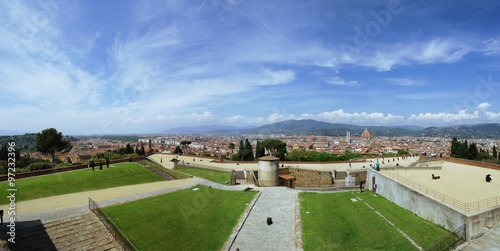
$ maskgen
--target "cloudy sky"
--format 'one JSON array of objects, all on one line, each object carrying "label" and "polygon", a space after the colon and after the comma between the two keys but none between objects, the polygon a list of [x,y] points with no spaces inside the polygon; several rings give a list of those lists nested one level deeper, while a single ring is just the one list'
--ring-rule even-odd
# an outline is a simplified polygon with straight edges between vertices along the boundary
[{"label": "cloudy sky", "polygon": [[310,0],[267,1],[263,0],[115,1],[0,0],[0,130],[37,132],[53,126],[65,134],[153,133],[176,127],[204,125],[228,125],[241,126],[260,125],[291,119],[314,119],[328,122],[364,125],[401,125],[440,126],[500,121],[500,1],[386,1]]}]

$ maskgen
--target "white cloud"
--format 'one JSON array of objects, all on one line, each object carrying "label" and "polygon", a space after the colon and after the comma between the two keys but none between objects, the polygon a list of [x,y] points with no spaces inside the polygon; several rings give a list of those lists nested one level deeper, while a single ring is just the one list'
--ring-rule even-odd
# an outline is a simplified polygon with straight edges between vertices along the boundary
[{"label": "white cloud", "polygon": [[483,111],[489,108],[490,107],[492,106],[488,103],[486,102],[484,102],[478,105],[478,109]]},{"label": "white cloud", "polygon": [[385,78],[387,79],[382,79],[393,85],[402,86],[422,86],[426,84],[426,81],[422,79],[403,78]]},{"label": "white cloud", "polygon": [[324,81],[329,84],[343,86],[354,86],[359,84],[361,83],[355,80],[349,81],[348,81],[338,76],[332,76],[334,77],[329,77],[323,78]]},{"label": "white cloud", "polygon": [[271,85],[285,84],[291,82],[295,80],[295,76],[294,72],[290,70],[286,70],[286,71],[281,70],[275,71],[267,70],[266,69],[265,74],[271,77],[271,79],[269,83]]},{"label": "white cloud", "polygon": [[484,53],[484,54],[489,55],[496,55],[500,54],[500,41],[494,37],[483,42],[485,46]]}]

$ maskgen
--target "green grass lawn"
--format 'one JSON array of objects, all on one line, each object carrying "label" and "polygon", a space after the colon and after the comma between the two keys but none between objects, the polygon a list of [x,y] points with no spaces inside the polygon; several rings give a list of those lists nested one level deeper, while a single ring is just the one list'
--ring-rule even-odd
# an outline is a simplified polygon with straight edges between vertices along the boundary
[{"label": "green grass lawn", "polygon": [[187,168],[183,169],[179,169],[179,171],[190,174],[196,176],[222,184],[225,182],[229,182],[228,185],[230,185],[231,181],[231,173],[220,172],[216,171],[202,169],[194,168]]},{"label": "green grass lawn", "polygon": [[[18,189],[16,193],[16,202],[25,201],[40,198],[72,193],[129,185],[146,183],[158,181],[164,181],[164,179],[136,163],[123,163],[116,164],[108,169],[104,164],[103,170],[99,170],[99,166],[96,167],[94,172],[90,169],[83,169],[74,171],[64,172],[40,176],[20,179],[15,181],[16,188]],[[9,188],[7,182],[0,182],[0,190],[5,191]],[[0,198],[0,205],[8,204],[6,196]]]},{"label": "green grass lawn", "polygon": [[429,221],[428,221],[421,218],[410,211],[400,207],[392,202],[381,196],[374,197],[372,193],[367,191],[363,193],[356,192],[354,193],[381,213],[389,220],[397,226],[423,248],[427,248],[451,232]]},{"label": "green grass lawn", "polygon": [[[350,192],[343,193],[323,194],[313,194],[301,193],[301,215],[304,244],[304,250],[361,250],[372,249],[395,250],[418,250],[392,226],[384,220],[371,209],[359,201],[352,203],[351,199],[356,197]],[[354,191],[354,195],[361,195],[360,197],[409,235],[412,239],[425,248],[446,235],[448,232],[440,227],[422,219],[410,212],[385,199],[380,196],[376,197],[369,193],[360,194]]]},{"label": "green grass lawn", "polygon": [[257,192],[225,191],[205,187],[197,186],[199,190],[194,192],[192,188],[178,191],[162,195],[104,208],[104,210],[139,250],[220,250],[230,235],[242,214]]}]

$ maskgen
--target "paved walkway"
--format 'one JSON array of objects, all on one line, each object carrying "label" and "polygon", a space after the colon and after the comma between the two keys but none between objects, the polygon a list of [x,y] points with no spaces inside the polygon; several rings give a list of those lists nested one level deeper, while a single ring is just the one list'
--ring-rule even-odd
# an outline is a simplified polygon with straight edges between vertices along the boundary
[{"label": "paved walkway", "polygon": [[466,251],[474,251],[478,250],[485,251],[485,250],[492,251],[500,251],[500,224],[498,224],[495,226],[486,233],[481,237],[473,240],[469,243],[467,245],[463,250]]},{"label": "paved walkway", "polygon": [[[261,189],[262,193],[260,197],[257,201],[236,238],[230,250],[236,250],[238,247],[240,251],[249,250],[302,250],[300,239],[300,230],[296,230],[296,223],[297,219],[296,212],[299,206],[298,201],[298,192],[294,190],[284,187],[269,187]],[[267,223],[267,217],[271,217],[273,222],[270,226]]]},{"label": "paved walkway", "polygon": [[[89,197],[95,200],[101,206],[107,206],[136,200],[158,195],[199,185],[216,188],[222,190],[231,190],[240,191],[244,189],[244,186],[228,186],[200,178],[195,177],[187,179],[168,181],[164,181],[142,184],[118,187],[106,189],[82,192],[43,198],[16,203],[16,221],[32,221],[39,220],[46,222],[79,215],[86,213],[88,209]],[[4,222],[7,222],[9,215],[4,214]]]}]

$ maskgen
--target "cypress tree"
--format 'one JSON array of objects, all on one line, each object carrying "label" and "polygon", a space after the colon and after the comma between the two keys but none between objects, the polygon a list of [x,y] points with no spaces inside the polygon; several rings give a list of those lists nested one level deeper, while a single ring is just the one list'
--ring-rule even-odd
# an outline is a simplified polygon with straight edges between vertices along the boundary
[{"label": "cypress tree", "polygon": [[468,158],[468,143],[466,139],[465,142],[460,143],[460,146],[458,150],[458,154],[457,157],[460,158]]},{"label": "cypress tree", "polygon": [[243,140],[240,140],[239,148],[238,152],[239,158],[239,160],[245,160],[243,159],[244,155],[244,144]]},{"label": "cypress tree", "polygon": [[144,145],[141,145],[140,154],[139,153],[140,156],[145,155],[145,150],[143,146]]},{"label": "cypress tree", "polygon": [[256,147],[255,155],[255,159],[257,159],[261,157],[265,156],[265,150],[262,146],[261,142],[258,141]]},{"label": "cypress tree", "polygon": [[245,141],[244,151],[244,155],[243,160],[246,161],[253,161],[254,157],[252,146],[247,138]]},{"label": "cypress tree", "polygon": [[451,146],[451,150],[450,154],[452,157],[456,157],[458,154],[458,150],[460,146],[461,143],[459,142],[458,141],[456,137],[453,137]]},{"label": "cypress tree", "polygon": [[478,155],[479,155],[477,147],[475,143],[471,143],[469,146],[467,154],[467,158],[471,160],[476,160],[478,159]]},{"label": "cypress tree", "polygon": [[497,159],[497,155],[498,157],[497,152],[495,146],[493,146],[493,156],[496,160]]}]

